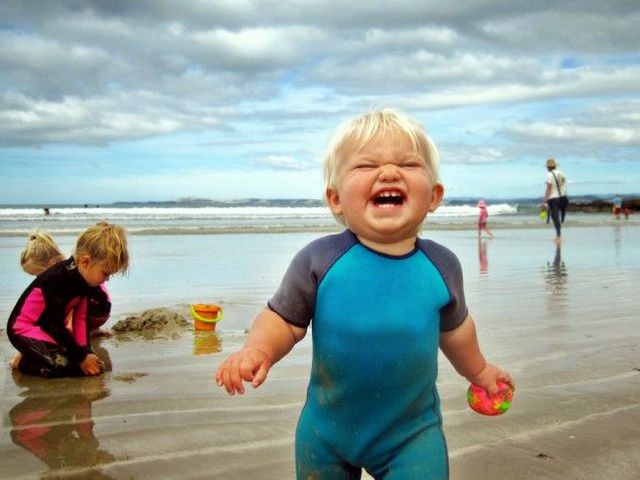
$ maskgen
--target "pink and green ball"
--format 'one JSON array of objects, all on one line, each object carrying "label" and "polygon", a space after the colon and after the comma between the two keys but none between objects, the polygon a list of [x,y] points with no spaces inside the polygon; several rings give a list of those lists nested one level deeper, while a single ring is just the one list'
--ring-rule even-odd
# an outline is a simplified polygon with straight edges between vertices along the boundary
[{"label": "pink and green ball", "polygon": [[513,397],[513,389],[507,384],[503,382],[498,382],[499,392],[493,395],[489,395],[486,390],[472,383],[467,391],[467,400],[470,407],[475,411],[481,414],[489,416],[494,416],[503,414],[510,408]]}]

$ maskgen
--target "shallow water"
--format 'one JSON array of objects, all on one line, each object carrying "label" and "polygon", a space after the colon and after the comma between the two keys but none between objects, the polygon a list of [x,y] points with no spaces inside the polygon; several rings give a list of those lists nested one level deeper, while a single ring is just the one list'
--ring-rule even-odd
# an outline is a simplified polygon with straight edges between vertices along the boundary
[{"label": "shallow water", "polygon": [[[259,233],[207,235],[129,235],[131,262],[129,276],[115,276],[107,283],[113,298],[113,317],[149,308],[194,303],[264,303],[274,291],[294,254],[308,242],[325,234],[320,232],[298,232],[294,233]],[[639,229],[624,223],[618,226],[564,228],[565,241],[555,268],[556,249],[551,241],[553,229],[497,229],[495,240],[488,240],[479,246],[474,230],[427,230],[424,235],[446,245],[456,253],[461,261],[467,284],[467,294],[470,299],[480,296],[484,298],[504,289],[518,292],[540,286],[541,282],[551,289],[555,278],[557,290],[564,290],[561,270],[580,272],[595,268],[614,275],[620,268],[623,273],[626,266],[637,265],[640,249],[633,248]],[[20,269],[18,258],[25,241],[21,237],[0,237],[0,318],[7,318],[16,300],[32,279]],[[57,236],[56,240],[63,251],[69,253],[75,240],[74,236]],[[526,284],[515,289],[513,279]],[[492,278],[489,285],[485,277]]]}]

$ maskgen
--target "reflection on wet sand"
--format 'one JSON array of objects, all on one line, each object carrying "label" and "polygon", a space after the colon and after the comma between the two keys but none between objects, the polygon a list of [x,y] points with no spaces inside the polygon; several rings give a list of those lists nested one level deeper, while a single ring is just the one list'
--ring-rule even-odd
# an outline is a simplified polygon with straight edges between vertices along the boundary
[{"label": "reflection on wet sand", "polygon": [[487,246],[487,242],[482,240],[478,239],[478,250],[479,268],[481,274],[488,274],[488,259]]},{"label": "reflection on wet sand", "polygon": [[[55,380],[50,380],[32,377],[14,371],[13,377],[17,386],[28,389],[20,394],[26,398],[9,410],[11,425],[10,434],[13,442],[18,446],[30,452],[47,465],[52,472],[63,468],[67,469],[74,467],[92,467],[91,478],[111,478],[100,473],[99,466],[113,462],[115,458],[112,454],[101,449],[99,442],[93,432],[92,403],[108,397],[110,393],[106,388],[102,376]],[[74,389],[74,393],[63,395],[57,395],[49,388],[45,388],[41,383],[53,381],[65,382],[64,388]]]},{"label": "reflection on wet sand", "polygon": [[[93,479],[112,478],[101,473],[101,466],[112,462],[116,459],[112,454],[100,448],[100,444],[93,431],[92,404],[109,396],[110,392],[105,383],[104,375],[93,377],[47,379],[26,375],[13,370],[12,377],[16,386],[22,389],[19,396],[24,398],[10,409],[8,413],[11,425],[10,435],[13,443],[31,453],[49,467],[49,474],[58,474],[62,468],[72,474],[78,474]],[[51,389],[52,383],[56,383],[56,389]]]},{"label": "reflection on wet sand", "polygon": [[554,258],[552,262],[547,262],[547,269],[545,277],[545,280],[552,294],[558,294],[564,292],[566,288],[566,284],[568,275],[565,263],[562,259],[560,246],[556,246]]},{"label": "reflection on wet sand", "polygon": [[620,225],[615,225],[614,228],[614,246],[616,257],[619,257],[620,253],[621,241],[621,229]]},{"label": "reflection on wet sand", "polygon": [[564,305],[566,300],[568,275],[567,267],[562,259],[560,245],[556,245],[553,261],[547,261],[546,269],[544,273],[544,277],[548,302],[548,307],[552,310],[556,309]]},{"label": "reflection on wet sand", "polygon": [[212,331],[194,331],[194,346],[193,351],[194,355],[204,355],[219,352],[222,350],[222,345],[220,336],[216,333]]}]

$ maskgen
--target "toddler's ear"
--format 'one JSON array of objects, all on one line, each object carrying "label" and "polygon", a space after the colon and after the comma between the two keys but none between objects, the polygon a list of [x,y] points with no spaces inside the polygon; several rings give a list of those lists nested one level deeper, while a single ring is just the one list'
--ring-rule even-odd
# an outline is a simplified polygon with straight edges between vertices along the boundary
[{"label": "toddler's ear", "polygon": [[444,188],[442,184],[438,183],[432,188],[429,209],[430,212],[434,212],[440,204],[443,198],[444,194]]},{"label": "toddler's ear", "polygon": [[342,208],[340,204],[340,200],[338,192],[334,188],[328,187],[325,192],[325,196],[326,202],[330,209],[334,215],[342,215]]}]

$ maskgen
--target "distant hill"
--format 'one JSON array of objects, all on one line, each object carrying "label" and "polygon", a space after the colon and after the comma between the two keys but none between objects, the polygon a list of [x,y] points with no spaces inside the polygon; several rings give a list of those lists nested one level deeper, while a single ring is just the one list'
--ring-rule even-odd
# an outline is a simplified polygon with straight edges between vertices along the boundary
[{"label": "distant hill", "polygon": [[149,206],[154,207],[203,207],[207,206],[212,207],[254,207],[258,206],[271,207],[313,207],[324,206],[324,201],[317,199],[261,199],[255,198],[232,200],[225,201],[195,198],[182,198],[177,200],[165,201],[131,202],[115,202],[109,206],[118,207]]},{"label": "distant hill", "polygon": [[[493,204],[507,203],[508,204],[531,205],[538,205],[543,197],[523,197],[501,198],[482,197],[486,202]],[[587,195],[570,195],[571,203],[584,204],[604,202],[610,205],[614,195],[600,195],[591,194]],[[481,198],[477,197],[457,197],[445,199],[448,205],[466,205],[475,203]],[[631,202],[640,200],[640,194],[636,195],[620,195],[623,200]]]},{"label": "distant hill", "polygon": [[[610,212],[612,207],[612,201],[613,195],[570,195],[569,211],[580,211],[589,213]],[[533,208],[538,206],[541,202],[541,196],[534,198],[502,198],[498,199],[484,198],[489,204],[497,204],[506,203],[512,205],[516,204],[520,206]],[[623,206],[633,211],[640,211],[640,195],[619,195],[623,200]],[[460,197],[452,199],[447,199],[444,204],[451,205],[467,205],[476,203],[479,198],[471,197]]]},{"label": "distant hill", "polygon": [[[224,201],[198,198],[181,198],[176,200],[166,201],[131,202],[116,202],[110,205],[116,207],[138,207],[142,206],[151,207],[249,207],[320,207],[325,205],[321,199],[267,199],[253,198]],[[611,210],[613,195],[571,195],[570,200],[569,211],[595,212],[607,212]],[[501,204],[505,203],[533,209],[537,207],[541,201],[540,197],[531,198],[518,197],[514,198],[484,198],[490,204]],[[472,205],[479,201],[479,197],[457,197],[455,198],[448,198],[444,201],[444,205]],[[627,208],[640,212],[640,195],[621,195]]]}]

